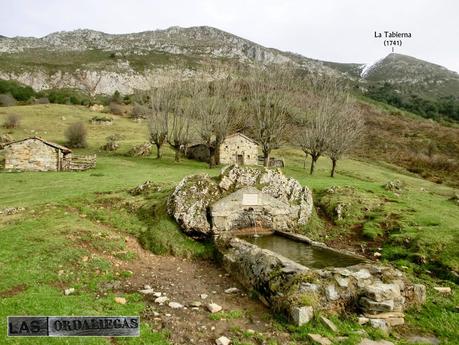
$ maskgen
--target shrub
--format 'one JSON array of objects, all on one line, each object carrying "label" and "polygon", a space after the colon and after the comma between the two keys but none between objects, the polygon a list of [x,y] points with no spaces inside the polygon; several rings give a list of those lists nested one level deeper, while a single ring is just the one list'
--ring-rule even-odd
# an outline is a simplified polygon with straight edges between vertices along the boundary
[{"label": "shrub", "polygon": [[107,151],[115,151],[120,147],[119,142],[122,138],[122,136],[118,134],[114,134],[112,135],[111,135],[106,138],[107,142],[107,143],[102,146],[101,147],[102,150]]},{"label": "shrub", "polygon": [[114,102],[111,102],[109,106],[110,110],[111,113],[117,115],[123,115],[123,109],[122,105],[119,104]]},{"label": "shrub", "polygon": [[87,142],[86,139],[87,135],[87,131],[85,125],[81,122],[76,122],[78,123],[71,124],[67,129],[65,133],[65,134],[67,141],[67,145],[74,148],[83,148],[87,146]]},{"label": "shrub", "polygon": [[10,94],[0,94],[0,106],[5,106],[5,107],[9,106],[13,106],[16,105],[16,99]]},{"label": "shrub", "polygon": [[3,125],[5,127],[3,128],[11,129],[18,128],[20,125],[20,116],[16,114],[8,114],[5,121]]},{"label": "shrub", "polygon": [[15,81],[7,80],[0,80],[0,94],[10,94],[15,100],[22,101],[28,101],[31,97],[35,96],[35,91],[29,86],[25,86]]},{"label": "shrub", "polygon": [[48,98],[46,97],[41,97],[35,100],[36,105],[37,104],[49,104],[50,102]]},{"label": "shrub", "polygon": [[147,107],[142,105],[138,103],[134,103],[131,116],[135,119],[145,119],[147,115],[148,109]]},{"label": "shrub", "polygon": [[90,122],[112,122],[113,120],[113,118],[106,116],[95,116],[91,118]]}]

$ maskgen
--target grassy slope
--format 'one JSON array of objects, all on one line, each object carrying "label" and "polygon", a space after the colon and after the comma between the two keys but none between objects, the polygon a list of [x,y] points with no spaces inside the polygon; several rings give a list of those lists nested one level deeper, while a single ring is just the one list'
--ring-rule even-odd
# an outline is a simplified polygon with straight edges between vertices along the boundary
[{"label": "grassy slope", "polygon": [[6,71],[23,72],[40,70],[49,73],[66,72],[71,73],[75,73],[75,66],[84,66],[88,69],[95,70],[120,71],[118,63],[128,61],[130,65],[135,71],[142,72],[148,68],[158,68],[172,66],[182,66],[191,68],[195,67],[200,60],[192,56],[151,51],[143,55],[131,54],[127,53],[121,57],[112,57],[110,52],[95,49],[81,52],[52,52],[39,49],[34,49],[23,52],[12,54],[3,54],[0,60],[0,69]]},{"label": "grassy slope", "polygon": [[[126,137],[119,154],[99,154],[98,165],[95,170],[77,173],[0,173],[0,209],[9,206],[26,206],[25,214],[16,216],[5,224],[0,224],[0,293],[24,284],[25,290],[2,300],[0,318],[10,314],[33,313],[101,313],[113,312],[137,314],[144,308],[142,302],[131,296],[137,302],[127,306],[127,311],[111,301],[112,296],[97,298],[96,286],[105,279],[110,280],[114,269],[102,260],[95,261],[108,273],[102,277],[92,275],[95,267],[82,267],[79,258],[84,254],[78,244],[65,240],[68,233],[86,229],[97,234],[104,229],[96,221],[107,224],[119,230],[137,235],[146,229],[159,228],[171,238],[155,238],[164,245],[152,249],[166,252],[177,243],[178,253],[200,252],[205,254],[205,249],[185,240],[174,225],[165,220],[161,223],[143,223],[120,205],[106,211],[92,206],[102,202],[103,196],[95,196],[93,192],[104,192],[129,188],[148,179],[170,186],[184,176],[201,171],[217,174],[218,170],[207,171],[205,164],[186,160],[179,163],[173,163],[173,153],[167,149],[162,162],[151,158],[129,158],[122,155],[130,146],[145,141],[145,126],[117,116],[112,127],[89,126],[89,148],[80,152],[95,152],[108,135],[115,132],[121,133]],[[401,231],[386,233],[387,239],[383,252],[386,258],[408,267],[408,271],[429,284],[452,284],[430,281],[425,272],[412,264],[411,259],[393,255],[400,249],[411,255],[418,253],[429,258],[434,258],[450,268],[459,269],[458,236],[459,218],[456,205],[447,199],[453,194],[453,189],[398,172],[400,169],[384,164],[350,160],[339,162],[337,178],[328,178],[329,162],[325,159],[319,159],[317,173],[311,177],[302,168],[303,160],[299,151],[286,148],[274,153],[286,159],[287,165],[285,172],[314,189],[316,201],[324,190],[334,185],[354,187],[359,193],[384,200],[383,211],[401,214]],[[22,114],[23,127],[12,134],[17,138],[29,135],[31,128],[51,141],[63,142],[63,131],[69,123],[78,120],[88,121],[94,114],[83,108],[53,105],[12,107],[7,111]],[[410,326],[452,341],[459,322],[454,306],[459,303],[457,292],[451,298],[440,298],[429,288],[429,301],[425,310],[409,313]],[[87,290],[71,298],[62,298],[60,277],[56,273],[63,261],[66,270],[77,272]],[[406,186],[400,196],[384,190],[383,186],[388,180],[401,179]],[[329,233],[317,234],[325,239],[344,235],[349,228],[344,227],[335,234],[332,228]],[[86,220],[72,213],[65,215],[67,206],[76,207],[78,211],[88,215]],[[151,343],[163,343],[162,337],[147,330],[145,339],[151,338]],[[294,330],[302,340],[305,330]],[[375,225],[366,218],[355,220]],[[115,197],[129,198],[123,191]],[[69,277],[68,281],[75,282],[76,277]],[[46,259],[52,252],[54,260]],[[44,206],[54,202],[57,206]],[[26,261],[33,254],[34,260]],[[54,296],[51,304],[48,296]]]}]

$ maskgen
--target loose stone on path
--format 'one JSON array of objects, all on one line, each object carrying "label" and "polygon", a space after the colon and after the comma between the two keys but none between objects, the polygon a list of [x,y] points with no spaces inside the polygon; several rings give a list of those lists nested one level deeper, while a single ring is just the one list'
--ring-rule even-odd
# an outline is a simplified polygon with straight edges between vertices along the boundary
[{"label": "loose stone on path", "polygon": [[156,303],[162,304],[169,300],[169,298],[165,296],[161,296],[163,297],[159,297],[155,299],[155,303]]},{"label": "loose stone on path", "polygon": [[220,305],[213,303],[211,303],[207,305],[207,309],[212,313],[216,313],[222,310],[223,309]]},{"label": "loose stone on path", "polygon": [[170,308],[175,309],[179,309],[183,308],[183,305],[177,302],[171,302],[168,304]]},{"label": "loose stone on path", "polygon": [[228,337],[222,336],[215,340],[216,345],[229,345],[230,343],[230,339],[226,338]]}]

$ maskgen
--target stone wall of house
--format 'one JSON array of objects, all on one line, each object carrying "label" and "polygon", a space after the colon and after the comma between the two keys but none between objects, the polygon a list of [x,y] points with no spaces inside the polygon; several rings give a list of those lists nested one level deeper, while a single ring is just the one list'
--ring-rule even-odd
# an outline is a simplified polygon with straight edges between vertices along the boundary
[{"label": "stone wall of house", "polygon": [[219,153],[220,155],[220,164],[234,164],[238,163],[237,158],[238,154],[243,156],[243,164],[248,165],[256,165],[258,161],[258,146],[257,144],[241,135],[237,135],[230,136],[225,139],[221,145]]},{"label": "stone wall of house", "polygon": [[186,158],[196,160],[208,163],[210,159],[209,151],[207,146],[203,144],[199,144],[191,146],[187,149],[186,154]]},{"label": "stone wall of house", "polygon": [[269,250],[264,249],[237,238],[228,239],[222,236],[216,243],[221,254],[225,269],[232,274],[247,288],[258,293],[260,300],[274,310],[283,313],[298,325],[308,322],[316,311],[325,310],[329,312],[352,312],[362,314],[373,325],[388,327],[404,324],[404,309],[411,304],[421,304],[425,302],[425,286],[411,283],[402,272],[389,266],[371,263],[365,263],[347,267],[338,267],[322,269],[308,268]]},{"label": "stone wall of house", "polygon": [[29,139],[6,146],[5,151],[5,170],[16,171],[57,171],[58,169],[59,150],[48,145],[37,139]]}]

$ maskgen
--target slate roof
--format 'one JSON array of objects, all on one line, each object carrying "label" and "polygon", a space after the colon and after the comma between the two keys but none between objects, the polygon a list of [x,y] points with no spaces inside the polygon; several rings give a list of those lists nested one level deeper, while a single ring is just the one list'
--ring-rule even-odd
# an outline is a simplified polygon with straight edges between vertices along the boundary
[{"label": "slate roof", "polygon": [[45,139],[35,136],[32,137],[30,137],[15,141],[9,143],[5,145],[4,146],[4,147],[17,143],[33,139],[38,140],[49,146],[53,147],[65,153],[69,153],[73,152],[68,148],[58,144],[44,140]]}]

